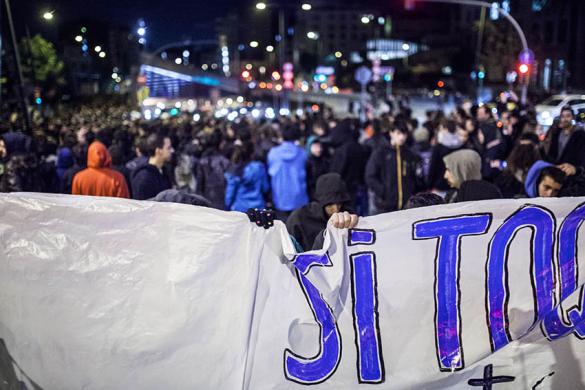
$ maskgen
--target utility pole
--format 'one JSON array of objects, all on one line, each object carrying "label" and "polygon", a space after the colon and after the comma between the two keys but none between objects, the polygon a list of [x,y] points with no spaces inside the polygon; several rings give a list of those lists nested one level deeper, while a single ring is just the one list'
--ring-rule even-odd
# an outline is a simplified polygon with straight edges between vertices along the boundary
[{"label": "utility pole", "polygon": [[[480,21],[478,35],[477,39],[475,60],[474,67],[474,72],[479,73],[481,59],[481,55],[483,44],[483,37],[485,28],[486,16],[486,7],[481,7]],[[477,76],[476,91],[476,98],[479,100],[480,95],[483,84],[483,79],[478,77]]]}]

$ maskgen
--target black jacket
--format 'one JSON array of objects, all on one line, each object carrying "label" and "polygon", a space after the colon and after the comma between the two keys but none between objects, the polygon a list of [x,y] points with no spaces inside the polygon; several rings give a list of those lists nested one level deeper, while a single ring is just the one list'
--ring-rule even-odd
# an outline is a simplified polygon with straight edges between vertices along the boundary
[{"label": "black jacket", "polygon": [[367,161],[367,151],[356,141],[356,136],[353,132],[350,122],[346,121],[342,121],[339,125],[334,128],[331,133],[331,144],[335,147],[335,151],[331,159],[330,171],[339,174],[346,184],[351,194],[355,193],[360,185],[364,185],[364,172]]},{"label": "black jacket", "polygon": [[551,141],[550,148],[545,159],[554,164],[570,163],[576,167],[585,167],[585,131],[578,129],[574,130],[569,139],[561,155],[559,155],[558,145],[559,135],[562,130],[559,128],[551,129]]},{"label": "black jacket", "polygon": [[129,185],[128,184],[129,190],[130,198],[132,198],[132,192],[130,182],[131,184],[131,176],[132,178],[131,170],[126,167],[124,164],[115,166],[117,165],[112,166],[112,168],[120,173],[124,176],[124,178]]},{"label": "black jacket", "polygon": [[480,153],[482,157],[482,177],[492,181],[499,172],[499,169],[491,167],[491,162],[498,160],[505,160],[506,156],[507,145],[502,133],[494,121],[489,121],[479,124],[479,128],[484,135],[484,148],[483,153]]},{"label": "black jacket", "polygon": [[494,199],[502,199],[502,194],[498,187],[493,184],[483,180],[469,180],[462,183],[458,191],[447,193],[446,199],[447,203],[454,203],[470,201],[474,201]]},{"label": "black jacket", "polygon": [[502,194],[503,198],[510,199],[527,196],[524,187],[524,183],[520,181],[515,177],[513,173],[507,170],[503,170],[494,180],[494,184],[498,187]]},{"label": "black jacket", "polygon": [[195,175],[197,182],[197,193],[209,200],[214,208],[222,210],[225,209],[225,193],[226,185],[225,174],[228,170],[230,166],[230,161],[218,152],[206,152],[199,161],[196,167]]},{"label": "black jacket", "polygon": [[306,168],[307,178],[307,189],[311,200],[315,200],[316,183],[319,177],[329,172],[330,164],[329,159],[325,156],[317,157],[310,155],[307,160]]},{"label": "black jacket", "polygon": [[[375,205],[382,212],[388,212],[402,209],[405,205],[410,196],[414,195],[422,186],[422,182],[420,162],[420,158],[406,148],[401,148],[398,150],[392,147],[383,147],[375,150],[368,162],[366,169],[366,180],[368,187],[375,193]],[[400,176],[398,171],[400,166]]]},{"label": "black jacket", "polygon": [[294,237],[304,250],[309,250],[313,248],[315,240],[327,226],[328,218],[324,209],[326,205],[338,203],[342,205],[342,211],[351,211],[349,203],[350,197],[345,184],[339,175],[334,173],[330,173],[322,176],[318,179],[315,194],[316,200],[294,211],[287,220],[286,225],[289,234]]},{"label": "black jacket", "polygon": [[160,172],[156,166],[150,164],[146,164],[138,167],[136,170],[132,172],[132,177],[131,182],[133,199],[144,200],[153,198],[161,192],[171,188],[171,182]]}]

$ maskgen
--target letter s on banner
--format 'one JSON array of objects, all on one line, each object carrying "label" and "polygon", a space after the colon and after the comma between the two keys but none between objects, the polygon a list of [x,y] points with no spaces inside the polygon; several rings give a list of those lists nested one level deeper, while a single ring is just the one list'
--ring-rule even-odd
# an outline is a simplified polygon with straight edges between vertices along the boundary
[{"label": "letter s on banner", "polygon": [[489,229],[493,217],[490,213],[483,214],[465,215],[418,221],[413,224],[413,240],[438,239],[435,257],[435,281],[434,285],[435,303],[435,337],[438,363],[440,371],[458,371],[465,367],[461,337],[460,296],[459,279],[461,255],[461,238],[465,236],[485,234]]},{"label": "letter s on banner", "polygon": [[300,254],[294,260],[297,277],[307,301],[320,328],[320,335],[319,339],[320,345],[319,351],[315,357],[306,358],[298,355],[287,348],[284,353],[284,374],[287,379],[302,384],[316,384],[327,380],[335,371],[340,361],[341,355],[341,336],[332,310],[316,287],[304,276],[312,266],[332,266],[327,254],[320,256],[309,254]]}]

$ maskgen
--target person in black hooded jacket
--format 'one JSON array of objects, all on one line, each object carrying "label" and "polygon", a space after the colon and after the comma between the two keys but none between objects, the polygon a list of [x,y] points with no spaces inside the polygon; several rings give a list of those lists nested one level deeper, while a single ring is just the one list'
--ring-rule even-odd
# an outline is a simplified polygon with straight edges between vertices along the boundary
[{"label": "person in black hooded jacket", "polygon": [[351,199],[345,183],[339,174],[335,173],[331,173],[320,176],[317,181],[315,195],[316,200],[294,211],[288,219],[286,225],[289,234],[292,235],[304,250],[311,250],[314,246],[316,239],[325,228],[330,217],[335,213],[352,210],[349,203]]},{"label": "person in black hooded jacket", "polygon": [[332,129],[330,141],[334,149],[334,153],[330,161],[330,172],[338,173],[346,184],[349,189],[349,194],[351,198],[352,206],[356,206],[359,191],[364,189],[364,173],[367,162],[367,151],[357,142],[358,134],[355,130],[351,119],[345,119]]}]

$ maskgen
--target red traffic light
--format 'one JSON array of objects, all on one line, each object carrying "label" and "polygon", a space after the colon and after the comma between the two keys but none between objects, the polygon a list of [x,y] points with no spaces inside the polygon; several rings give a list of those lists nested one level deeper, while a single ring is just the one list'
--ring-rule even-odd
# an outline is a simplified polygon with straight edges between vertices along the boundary
[{"label": "red traffic light", "polygon": [[445,84],[444,83],[442,80],[440,80],[437,82],[437,86],[440,88],[443,88]]},{"label": "red traffic light", "polygon": [[523,63],[519,65],[518,69],[520,74],[527,74],[529,71],[529,65]]}]

